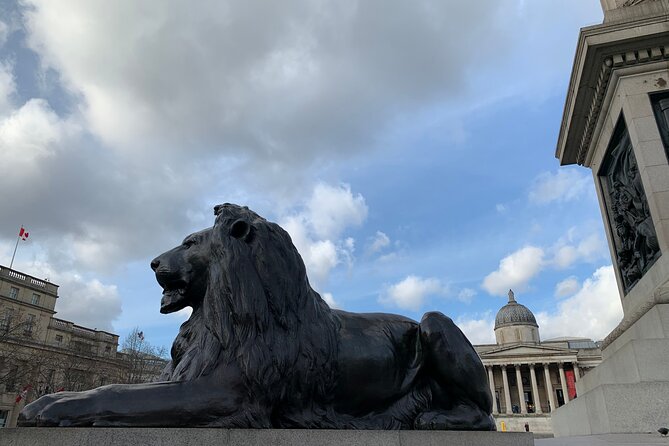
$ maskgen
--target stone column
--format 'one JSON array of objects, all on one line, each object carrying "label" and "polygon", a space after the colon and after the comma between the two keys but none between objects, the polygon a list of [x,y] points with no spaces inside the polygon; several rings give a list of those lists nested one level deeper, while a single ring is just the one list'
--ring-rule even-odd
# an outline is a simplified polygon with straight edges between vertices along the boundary
[{"label": "stone column", "polygon": [[493,414],[497,414],[498,412],[497,403],[495,395],[495,388],[494,379],[493,366],[491,365],[487,366],[488,372],[489,383],[491,394],[493,405]]},{"label": "stone column", "polygon": [[564,371],[564,366],[563,362],[558,364],[560,378],[562,389],[565,404],[569,402],[568,390],[567,385],[566,379]]},{"label": "stone column", "polygon": [[506,403],[505,413],[510,414],[512,413],[511,408],[511,401],[510,392],[507,373],[506,365],[502,365],[501,370],[502,368],[503,385],[504,389],[505,405]]},{"label": "stone column", "polygon": [[580,371],[576,361],[572,363],[575,379],[575,381],[579,381],[580,377]]},{"label": "stone column", "polygon": [[538,387],[535,370],[535,364],[529,364],[532,389],[534,400],[535,409],[535,413],[542,414],[541,401],[539,394]]},{"label": "stone column", "polygon": [[522,379],[520,369],[520,364],[515,364],[516,378],[520,403],[521,414],[527,414],[527,409],[525,401],[524,394]]},{"label": "stone column", "polygon": [[554,395],[551,378],[550,379],[549,363],[543,363],[545,383],[546,390],[549,403],[550,407],[548,412],[554,411],[556,407]]}]

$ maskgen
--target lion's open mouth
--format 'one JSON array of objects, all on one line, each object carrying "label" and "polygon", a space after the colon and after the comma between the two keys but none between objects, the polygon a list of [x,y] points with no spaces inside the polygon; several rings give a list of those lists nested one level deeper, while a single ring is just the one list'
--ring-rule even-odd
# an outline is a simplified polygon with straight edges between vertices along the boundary
[{"label": "lion's open mouth", "polygon": [[159,278],[158,281],[163,289],[163,294],[176,292],[183,295],[188,285],[186,281],[182,279],[167,280]]},{"label": "lion's open mouth", "polygon": [[188,284],[186,281],[179,279],[180,280],[164,281],[160,283],[163,288],[163,295],[161,301],[160,313],[168,313],[182,309],[186,306],[185,298],[187,291]]}]

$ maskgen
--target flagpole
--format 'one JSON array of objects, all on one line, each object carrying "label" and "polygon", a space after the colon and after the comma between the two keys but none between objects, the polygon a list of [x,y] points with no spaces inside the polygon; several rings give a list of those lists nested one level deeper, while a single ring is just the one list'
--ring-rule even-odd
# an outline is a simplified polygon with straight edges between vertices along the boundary
[{"label": "flagpole", "polygon": [[[15,247],[12,258],[10,263],[10,267],[8,268],[12,269],[13,263],[17,249],[19,241],[21,237],[20,235],[16,237],[18,238],[17,239]],[[22,229],[22,226],[21,227]]]}]

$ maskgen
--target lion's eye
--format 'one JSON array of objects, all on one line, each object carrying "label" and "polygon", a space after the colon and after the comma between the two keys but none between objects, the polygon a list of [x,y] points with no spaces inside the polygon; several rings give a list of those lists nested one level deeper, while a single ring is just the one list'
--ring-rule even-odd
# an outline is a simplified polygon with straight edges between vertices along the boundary
[{"label": "lion's eye", "polygon": [[250,227],[249,223],[241,219],[234,222],[231,227],[230,232],[231,237],[239,238],[243,238],[248,235],[250,231]]},{"label": "lion's eye", "polygon": [[190,239],[185,241],[184,241],[182,245],[187,248],[189,248],[194,245],[196,244],[196,240],[192,239]]}]

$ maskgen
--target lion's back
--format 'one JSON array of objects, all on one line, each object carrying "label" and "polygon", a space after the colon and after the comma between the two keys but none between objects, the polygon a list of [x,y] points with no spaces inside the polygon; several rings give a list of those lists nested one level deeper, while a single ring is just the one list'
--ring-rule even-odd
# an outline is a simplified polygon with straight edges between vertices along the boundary
[{"label": "lion's back", "polygon": [[422,350],[420,344],[418,323],[410,318],[398,315],[383,313],[351,313],[334,309],[333,314],[340,320],[338,359],[338,392],[341,397],[336,399],[350,408],[364,411],[367,404],[400,396],[406,393],[422,364]]}]

